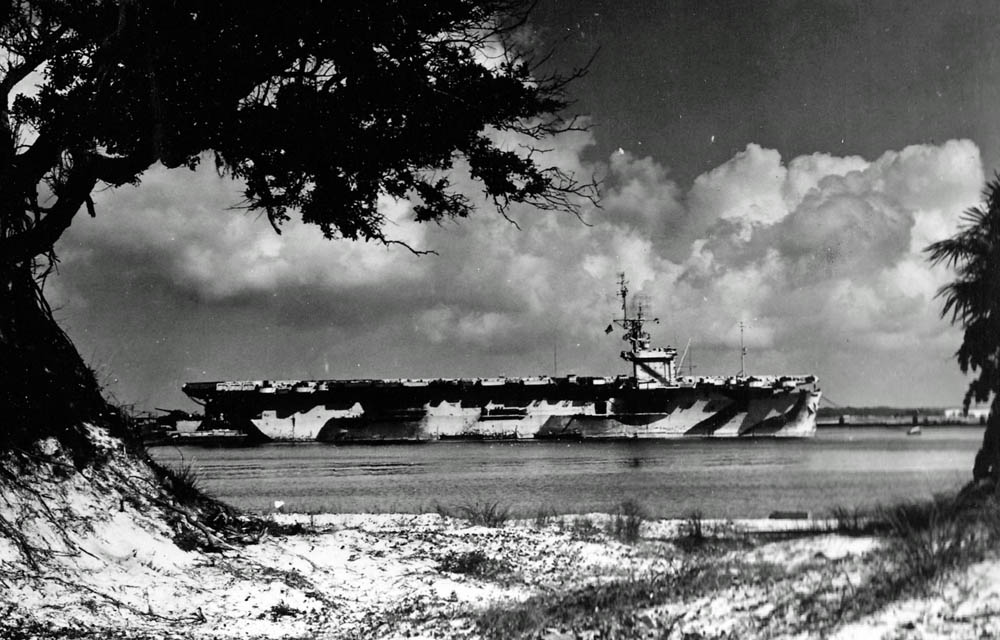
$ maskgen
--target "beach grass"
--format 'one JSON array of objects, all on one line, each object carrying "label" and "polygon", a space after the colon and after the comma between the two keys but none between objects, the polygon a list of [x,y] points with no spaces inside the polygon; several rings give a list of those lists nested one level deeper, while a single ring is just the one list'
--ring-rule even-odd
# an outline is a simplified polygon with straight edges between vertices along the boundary
[{"label": "beach grass", "polygon": [[547,629],[584,629],[597,634],[592,637],[640,637],[654,624],[663,638],[670,634],[670,621],[661,619],[654,623],[642,610],[671,602],[681,602],[726,588],[738,582],[766,585],[785,577],[785,569],[777,564],[739,562],[720,564],[698,562],[686,565],[676,572],[629,576],[616,580],[585,585],[558,593],[536,595],[512,605],[497,604],[485,609],[477,619],[478,630],[487,638],[534,638]]},{"label": "beach grass", "polygon": [[838,523],[834,530],[841,535],[868,535],[880,540],[879,552],[867,557],[866,579],[851,587],[850,597],[840,599],[840,606],[814,609],[811,624],[798,626],[794,631],[814,630],[817,625],[828,628],[859,619],[904,599],[932,597],[948,577],[981,561],[997,558],[1000,551],[1000,497],[991,492],[970,495],[964,492],[958,495],[939,495],[926,500],[908,500],[867,510],[838,510],[835,514]]},{"label": "beach grass", "polygon": [[192,461],[183,461],[177,465],[165,466],[154,464],[154,468],[163,477],[165,485],[177,500],[185,504],[195,504],[203,500],[212,498],[205,491],[199,471]]},{"label": "beach grass", "polygon": [[539,507],[536,511],[532,521],[534,527],[539,530],[545,529],[556,521],[558,516],[557,512],[552,507]]},{"label": "beach grass", "polygon": [[439,504],[435,504],[435,511],[443,518],[458,518],[466,520],[472,526],[484,526],[490,528],[499,528],[504,526],[511,517],[511,508],[498,502],[476,502],[454,506],[450,506]]},{"label": "beach grass", "polygon": [[[752,534],[742,550],[723,544],[705,544],[715,539],[700,512],[691,512],[679,527],[675,548],[699,553],[679,555],[680,567],[537,594],[518,602],[497,602],[479,613],[476,622],[478,630],[488,638],[536,638],[550,630],[597,632],[597,637],[638,637],[654,632],[666,638],[672,631],[671,611],[683,612],[687,603],[738,592],[750,586],[775,595],[774,601],[763,604],[760,614],[743,620],[753,635],[826,633],[911,597],[932,597],[945,578],[973,564],[1000,555],[1000,497],[990,494],[971,500],[966,496],[940,496],[922,501],[907,501],[874,508],[836,509],[827,525],[778,534]],[[874,539],[875,551],[853,560],[828,559],[819,552],[799,568],[767,560],[764,544],[775,539],[810,538],[831,535]],[[640,504],[624,503],[610,516],[604,529],[608,536],[631,544],[643,543],[639,530],[642,520]],[[570,533],[581,540],[600,533],[589,516],[577,516],[570,520]],[[830,578],[809,584],[809,572]],[[749,559],[752,550],[761,549],[754,560]],[[655,611],[656,623],[650,623],[650,611]]]},{"label": "beach grass", "polygon": [[633,543],[639,539],[642,525],[646,517],[646,511],[643,506],[636,501],[630,499],[622,502],[618,507],[612,518],[609,522],[611,535],[622,542]]}]

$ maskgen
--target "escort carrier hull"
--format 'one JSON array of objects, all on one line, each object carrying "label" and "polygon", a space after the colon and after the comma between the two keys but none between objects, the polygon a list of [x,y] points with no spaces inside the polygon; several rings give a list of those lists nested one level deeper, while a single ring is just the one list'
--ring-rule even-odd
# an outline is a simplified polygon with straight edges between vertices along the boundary
[{"label": "escort carrier hull", "polygon": [[377,443],[414,442],[455,439],[482,440],[551,439],[609,439],[699,437],[809,437],[815,434],[815,417],[820,395],[811,377],[700,379],[682,379],[677,386],[662,388],[638,388],[631,377],[599,378],[569,376],[560,378],[490,379],[269,381],[188,383],[183,391],[204,404],[208,424],[240,429],[259,440]]},{"label": "escort carrier hull", "polygon": [[625,330],[624,339],[632,347],[620,355],[632,365],[633,375],[612,377],[563,377],[420,379],[397,379],[200,382],[184,384],[184,392],[204,406],[205,428],[236,428],[259,440],[352,443],[420,442],[453,439],[486,440],[551,439],[619,439],[697,437],[813,437],[820,394],[814,376],[776,376],[678,377],[675,348],[651,348],[641,305],[630,318],[627,300],[628,288],[623,276],[619,282],[623,316],[607,328],[609,333],[615,324]]}]

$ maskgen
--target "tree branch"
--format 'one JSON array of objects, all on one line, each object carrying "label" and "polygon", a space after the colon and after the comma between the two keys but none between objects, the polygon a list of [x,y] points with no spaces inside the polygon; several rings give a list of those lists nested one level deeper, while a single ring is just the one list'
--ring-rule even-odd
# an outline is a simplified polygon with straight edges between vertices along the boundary
[{"label": "tree branch", "polygon": [[36,185],[52,167],[56,166],[60,160],[61,150],[54,135],[48,134],[41,134],[30,147],[15,157],[14,162],[15,183]]},{"label": "tree branch", "polygon": [[416,249],[404,241],[383,238],[379,240],[385,245],[398,245],[402,246],[413,254],[418,256],[427,255],[439,255],[437,251],[433,250],[424,250]]},{"label": "tree branch", "polygon": [[83,204],[98,181],[90,172],[75,171],[60,189],[58,200],[49,210],[48,214],[29,229],[15,235],[0,239],[0,263],[7,265],[23,264],[48,251],[71,224],[73,218]]},{"label": "tree branch", "polygon": [[[51,40],[35,49],[31,55],[25,55],[21,64],[11,67],[0,83],[0,96],[8,97],[14,87],[50,57],[70,48],[73,43],[72,40],[63,39],[63,35],[67,32],[67,26],[61,26],[50,34]],[[6,111],[6,101],[2,106],[2,110]],[[58,46],[61,44],[70,46]]]}]

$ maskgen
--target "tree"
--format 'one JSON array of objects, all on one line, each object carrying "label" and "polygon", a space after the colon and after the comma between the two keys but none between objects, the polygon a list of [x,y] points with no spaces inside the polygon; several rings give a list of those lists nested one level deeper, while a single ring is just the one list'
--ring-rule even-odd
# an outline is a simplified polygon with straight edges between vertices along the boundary
[{"label": "tree", "polygon": [[[380,194],[412,199],[417,221],[467,216],[474,205],[449,182],[448,174],[460,159],[502,215],[513,202],[575,212],[579,197],[594,199],[594,184],[537,163],[541,149],[531,146],[518,152],[500,147],[490,133],[513,132],[532,142],[578,127],[558,114],[567,107],[566,85],[581,72],[542,76],[518,35],[528,9],[518,0],[442,0],[430,3],[389,0],[348,3],[317,0],[289,3],[99,0],[0,0],[0,219],[0,282],[5,300],[0,307],[0,436],[9,446],[51,434],[72,440],[81,421],[99,421],[108,411],[94,377],[53,319],[42,295],[43,279],[56,264],[53,246],[81,209],[97,216],[91,196],[95,189],[137,184],[143,172],[154,164],[193,168],[204,158],[213,158],[219,172],[244,182],[246,208],[264,213],[277,232],[293,213],[318,226],[326,236],[389,243],[376,202]],[[36,92],[21,90],[34,76],[40,78]]]},{"label": "tree", "polygon": [[938,295],[944,299],[942,318],[950,315],[951,323],[960,325],[964,331],[963,341],[955,356],[963,373],[973,372],[976,376],[971,382],[964,398],[966,411],[972,401],[985,402],[993,399],[981,449],[976,456],[973,473],[975,481],[990,480],[994,485],[1000,482],[1000,173],[985,187],[983,204],[965,211],[962,227],[953,237],[934,243],[927,248],[932,264],[944,263],[957,271],[955,280],[941,288]]}]

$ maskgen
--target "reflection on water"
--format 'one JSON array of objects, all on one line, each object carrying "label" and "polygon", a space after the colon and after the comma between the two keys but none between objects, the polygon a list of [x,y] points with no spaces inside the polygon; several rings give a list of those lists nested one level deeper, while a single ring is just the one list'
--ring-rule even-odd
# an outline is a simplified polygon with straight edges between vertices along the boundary
[{"label": "reflection on water", "polygon": [[450,506],[478,502],[499,502],[512,508],[514,515],[533,516],[540,508],[569,513],[613,510],[623,499],[637,499],[654,517],[682,517],[696,511],[713,518],[763,517],[776,510],[808,511],[820,517],[836,506],[861,507],[901,500],[925,498],[937,492],[953,491],[970,478],[973,459],[982,435],[982,427],[925,427],[921,436],[906,436],[906,428],[822,428],[813,440],[673,440],[609,442],[445,442],[422,446],[334,446],[320,443],[271,445],[232,449],[206,449],[195,447],[153,447],[152,455],[165,464],[192,463],[207,491],[233,505],[253,510],[266,510],[278,499],[294,511],[391,511],[416,512],[433,510],[437,504]]}]

